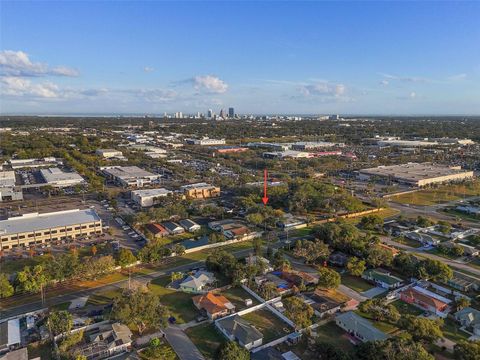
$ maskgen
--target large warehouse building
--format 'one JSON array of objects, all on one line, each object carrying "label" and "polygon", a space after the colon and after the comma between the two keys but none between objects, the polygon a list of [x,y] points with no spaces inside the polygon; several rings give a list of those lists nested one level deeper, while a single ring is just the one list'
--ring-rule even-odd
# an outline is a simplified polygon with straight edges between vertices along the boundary
[{"label": "large warehouse building", "polygon": [[74,172],[65,172],[58,168],[49,168],[47,169],[41,169],[40,173],[42,177],[48,185],[59,188],[64,187],[68,187],[78,185],[85,183],[85,181],[78,173]]},{"label": "large warehouse building", "polygon": [[158,189],[136,190],[131,192],[131,196],[132,200],[136,202],[139,206],[144,207],[150,207],[157,204],[160,198],[168,196],[174,192],[163,188]]},{"label": "large warehouse building", "polygon": [[460,181],[474,178],[474,172],[472,171],[463,170],[459,167],[450,167],[441,165],[437,165],[429,163],[408,163],[406,164],[387,166],[381,166],[374,168],[363,169],[359,171],[359,179],[364,180],[368,180],[374,178],[384,179],[412,186],[421,187],[437,183],[443,183]]},{"label": "large warehouse building", "polygon": [[142,169],[136,166],[114,166],[112,167],[105,167],[101,168],[105,175],[120,185],[126,187],[142,187],[146,185],[150,185],[153,181],[158,179],[160,175],[157,175]]},{"label": "large warehouse building", "polygon": [[8,249],[20,246],[27,246],[45,243],[52,241],[64,240],[68,237],[73,238],[80,236],[86,236],[102,233],[102,221],[96,212],[92,209],[81,210],[79,209],[39,214],[40,213],[30,213],[0,221],[0,237],[2,249]]}]

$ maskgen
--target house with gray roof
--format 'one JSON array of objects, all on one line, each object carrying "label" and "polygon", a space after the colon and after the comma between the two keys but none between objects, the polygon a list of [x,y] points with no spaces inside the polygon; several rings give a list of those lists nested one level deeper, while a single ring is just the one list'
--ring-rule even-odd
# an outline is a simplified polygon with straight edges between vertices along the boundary
[{"label": "house with gray roof", "polygon": [[471,307],[467,307],[459,311],[454,314],[455,319],[464,327],[475,335],[480,336],[480,311]]},{"label": "house with gray roof", "polygon": [[386,340],[389,336],[380,330],[373,326],[371,322],[364,318],[351,311],[347,311],[349,312],[342,313],[336,316],[335,319],[336,324],[350,335],[359,340],[363,342],[382,340]]},{"label": "house with gray roof", "polygon": [[388,272],[375,269],[368,269],[362,274],[362,278],[373,283],[378,286],[387,289],[392,289],[400,287],[402,284],[402,279],[392,275]]},{"label": "house with gray roof", "polygon": [[189,219],[179,220],[179,225],[183,227],[187,232],[195,232],[201,229],[201,226],[195,222]]},{"label": "house with gray roof", "polygon": [[214,284],[215,280],[213,273],[205,271],[198,271],[193,274],[186,277],[179,285],[179,289],[185,292],[196,293],[201,293],[206,291],[208,286]]},{"label": "house with gray roof", "polygon": [[231,341],[238,341],[239,344],[249,350],[256,347],[262,345],[263,339],[263,334],[258,330],[251,324],[246,320],[238,315],[234,315],[232,316],[220,319],[215,322],[215,325],[220,332]]}]

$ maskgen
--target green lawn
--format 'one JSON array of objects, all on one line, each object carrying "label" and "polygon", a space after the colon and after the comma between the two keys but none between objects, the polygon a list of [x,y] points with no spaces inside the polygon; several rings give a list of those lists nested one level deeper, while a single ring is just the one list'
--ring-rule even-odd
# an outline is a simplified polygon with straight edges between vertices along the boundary
[{"label": "green lawn", "polygon": [[422,190],[412,193],[391,197],[391,200],[399,203],[417,205],[425,205],[425,206],[448,202],[470,196],[476,196],[480,195],[480,181],[474,181],[464,184],[455,184],[443,185],[436,188]]},{"label": "green lawn", "polygon": [[63,302],[65,303],[61,303],[53,306],[52,308],[56,310],[67,310],[69,307],[71,303],[72,302]]},{"label": "green lawn", "polygon": [[341,280],[342,284],[358,292],[361,292],[366,291],[373,288],[374,286],[363,279],[359,277],[353,276],[349,274],[345,273],[341,274]]},{"label": "green lawn", "polygon": [[461,340],[467,340],[470,336],[470,334],[468,334],[459,329],[459,325],[452,319],[448,317],[444,319],[444,324],[442,328],[445,337],[455,342],[459,342]]},{"label": "green lawn", "polygon": [[318,327],[315,331],[318,335],[317,340],[320,342],[324,342],[329,343],[336,346],[349,353],[353,354],[354,350],[354,345],[350,342],[343,329],[337,326],[334,321]]},{"label": "green lawn", "polygon": [[263,342],[264,344],[276,339],[289,333],[293,331],[292,328],[277,317],[274,314],[267,310],[260,309],[241,316],[248,321],[253,325],[262,333],[264,337]]},{"label": "green lawn", "polygon": [[177,323],[185,323],[195,319],[195,317],[199,314],[198,310],[194,306],[192,300],[193,295],[169,289],[165,287],[170,281],[170,276],[165,276],[153,280],[149,285],[149,289],[155,294],[160,295],[160,302],[167,307],[169,311],[169,315],[176,318]]},{"label": "green lawn", "polygon": [[367,314],[360,311],[361,310],[356,310],[355,312],[359,315],[367,319],[378,329],[382,331],[387,334],[391,334],[395,333],[399,331],[399,328],[392,324],[388,322],[384,321],[377,321],[373,319]]},{"label": "green lawn", "polygon": [[207,359],[214,359],[216,354],[217,350],[222,343],[226,341],[220,332],[218,332],[213,323],[208,323],[189,328],[185,332],[187,336],[188,336],[201,352]]},{"label": "green lawn", "polygon": [[111,303],[116,296],[120,295],[120,289],[116,289],[116,290],[105,291],[97,292],[90,296],[87,302],[87,305],[105,305]]},{"label": "green lawn", "polygon": [[253,297],[240,287],[233,287],[229,289],[221,292],[221,296],[222,294],[224,296],[234,304],[236,308],[236,311],[240,311],[248,307],[245,304],[244,300],[248,298],[252,300],[252,306],[257,305],[259,302]]},{"label": "green lawn", "polygon": [[391,303],[391,304],[396,307],[402,316],[406,315],[410,315],[417,316],[423,313],[423,311],[413,305],[407,303],[400,300],[397,300]]}]

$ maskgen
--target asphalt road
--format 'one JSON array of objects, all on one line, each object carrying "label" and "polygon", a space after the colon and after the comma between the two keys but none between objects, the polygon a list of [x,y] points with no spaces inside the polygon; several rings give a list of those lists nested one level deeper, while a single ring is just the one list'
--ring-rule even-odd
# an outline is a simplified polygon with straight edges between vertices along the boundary
[{"label": "asphalt road", "polygon": [[[114,290],[125,287],[128,283],[128,279],[104,285],[74,292],[47,299],[43,305],[40,299],[40,295],[35,295],[40,300],[29,303],[4,309],[0,309],[0,319],[4,319],[16,316],[59,304],[74,300],[80,297],[89,296],[98,291],[105,291]],[[136,276],[131,278],[138,281],[147,282],[159,277],[170,274],[172,272],[184,272],[188,271],[192,268],[198,267],[203,265],[205,261],[199,261],[159,271],[153,272],[149,274]],[[251,252],[251,248],[233,253],[236,257],[246,257]]]}]

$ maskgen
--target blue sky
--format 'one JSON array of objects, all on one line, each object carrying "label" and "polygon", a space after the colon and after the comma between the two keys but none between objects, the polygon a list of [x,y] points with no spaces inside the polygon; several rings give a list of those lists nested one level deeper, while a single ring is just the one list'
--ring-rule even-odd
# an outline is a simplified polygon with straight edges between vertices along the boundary
[{"label": "blue sky", "polygon": [[232,106],[240,113],[443,114],[480,114],[480,2],[199,2],[115,2],[111,1],[55,2],[0,2],[0,10],[0,109],[2,113],[158,113],[178,111],[193,112]]}]

